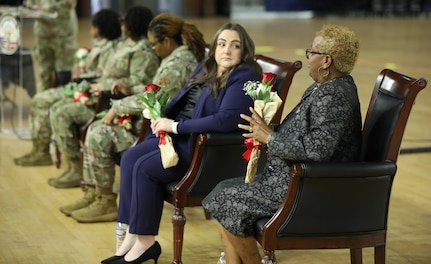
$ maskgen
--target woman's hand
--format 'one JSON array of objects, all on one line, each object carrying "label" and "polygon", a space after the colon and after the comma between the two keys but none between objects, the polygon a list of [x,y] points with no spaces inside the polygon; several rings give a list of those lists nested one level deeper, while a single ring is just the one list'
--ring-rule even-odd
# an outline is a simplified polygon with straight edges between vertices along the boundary
[{"label": "woman's hand", "polygon": [[117,115],[113,108],[110,108],[106,115],[101,119],[101,122],[104,124],[108,125],[112,125],[114,123],[112,123],[114,119]]},{"label": "woman's hand", "polygon": [[94,84],[90,84],[90,92],[93,96],[97,96],[104,91],[104,87],[103,84],[99,83],[92,83]]},{"label": "woman's hand", "polygon": [[159,135],[159,132],[162,131],[168,132],[172,132],[172,125],[174,121],[174,120],[166,118],[160,118],[156,120],[152,119],[151,120],[151,128],[153,133],[157,135]]},{"label": "woman's hand", "polygon": [[79,64],[75,64],[73,67],[71,74],[72,72],[72,80],[73,80],[81,76],[81,74],[85,73],[84,72],[82,68],[77,65]]},{"label": "woman's hand", "polygon": [[249,108],[252,114],[251,116],[248,116],[244,114],[240,114],[241,118],[249,122],[249,125],[238,124],[238,127],[244,130],[248,131],[248,133],[244,133],[243,136],[247,138],[253,138],[260,142],[262,144],[267,144],[269,140],[270,135],[273,133],[273,129],[268,126],[262,118],[256,112],[251,106],[250,108]]},{"label": "woman's hand", "polygon": [[125,83],[121,82],[117,82],[113,84],[111,88],[111,93],[114,94],[121,93],[125,95],[131,95],[131,89],[129,89]]}]

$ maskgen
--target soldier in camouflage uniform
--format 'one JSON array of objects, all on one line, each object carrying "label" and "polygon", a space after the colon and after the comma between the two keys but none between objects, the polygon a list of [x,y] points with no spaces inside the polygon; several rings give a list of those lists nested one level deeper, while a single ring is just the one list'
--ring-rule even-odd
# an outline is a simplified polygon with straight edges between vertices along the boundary
[{"label": "soldier in camouflage uniform", "polygon": [[[60,208],[63,213],[70,215],[79,222],[92,222],[115,221],[117,217],[117,208],[116,203],[110,201],[109,197],[115,197],[113,190],[115,175],[115,165],[114,154],[127,150],[135,142],[141,126],[139,122],[135,122],[135,129],[129,130],[120,125],[112,123],[113,118],[122,114],[134,115],[137,119],[142,120],[143,103],[136,94],[122,99],[114,101],[109,113],[101,120],[97,121],[90,126],[86,135],[84,150],[84,166],[83,175],[85,183],[87,184],[83,198],[75,202]],[[184,23],[180,18],[170,14],[162,14],[155,17],[149,26],[148,37],[157,55],[163,59],[152,82],[161,87],[157,95],[160,96],[165,91],[172,97],[176,95],[184,85],[198,64],[205,57],[205,42],[202,35],[193,24]],[[141,86],[133,87],[133,93],[142,94],[145,88]]]},{"label": "soldier in camouflage uniform", "polygon": [[[37,93],[32,99],[30,105],[30,124],[33,147],[30,153],[18,158],[14,159],[15,164],[25,166],[40,166],[52,164],[52,159],[49,153],[49,145],[52,133],[51,129],[51,125],[49,117],[49,109],[72,101],[72,99],[65,97],[65,86],[48,89],[42,92]],[[84,69],[75,71],[74,77],[78,77],[101,76],[104,67],[108,58],[114,51],[117,40],[121,35],[121,27],[118,13],[112,10],[101,10],[92,17],[91,35],[94,39],[94,45],[87,57]],[[77,64],[72,68],[80,68]]]},{"label": "soldier in camouflage uniform", "polygon": [[38,74],[37,92],[41,92],[52,87],[52,72],[66,70],[70,70],[73,65],[74,53],[77,48],[77,38],[78,26],[76,13],[75,9],[77,0],[26,0],[25,5],[48,12],[57,12],[57,18],[51,18],[41,17],[35,20],[34,27],[34,31],[36,42],[34,56],[37,62]]},{"label": "soldier in camouflage uniform", "polygon": [[[148,25],[153,17],[152,11],[146,7],[140,6],[130,8],[125,17],[122,25],[123,33],[127,38],[119,44],[116,51],[109,59],[105,67],[102,77],[98,79],[91,86],[90,93],[97,96],[100,92],[113,90],[117,83],[124,83],[129,86],[134,86],[143,83],[147,83],[151,81],[155,74],[160,62],[158,57],[152,49],[150,43],[146,37]],[[49,179],[48,183],[57,188],[79,187],[81,178],[80,144],[77,133],[73,127],[77,124],[85,124],[88,120],[94,116],[94,109],[79,102],[72,102],[60,105],[55,108],[50,110],[50,117],[54,136],[57,142],[58,148],[67,162],[68,168],[63,174],[58,177]]]}]

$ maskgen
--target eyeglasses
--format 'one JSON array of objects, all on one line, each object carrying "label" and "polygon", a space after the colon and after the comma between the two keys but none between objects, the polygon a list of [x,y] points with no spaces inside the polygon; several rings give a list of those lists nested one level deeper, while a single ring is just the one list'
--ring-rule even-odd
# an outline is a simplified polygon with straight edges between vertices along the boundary
[{"label": "eyeglasses", "polygon": [[153,49],[156,45],[156,44],[160,42],[158,39],[157,41],[153,42],[154,43],[150,42],[150,45]]},{"label": "eyeglasses", "polygon": [[324,55],[328,55],[328,54],[315,51],[310,50],[312,49],[307,49],[305,50],[306,52],[306,57],[308,60],[311,56],[311,55],[315,54]]}]

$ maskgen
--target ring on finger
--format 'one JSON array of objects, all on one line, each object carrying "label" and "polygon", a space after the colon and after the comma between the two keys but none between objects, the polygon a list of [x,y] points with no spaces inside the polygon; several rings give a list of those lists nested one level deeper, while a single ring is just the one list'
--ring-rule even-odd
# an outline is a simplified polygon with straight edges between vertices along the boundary
[{"label": "ring on finger", "polygon": [[252,127],[250,125],[249,130],[249,132],[252,133],[253,131]]}]

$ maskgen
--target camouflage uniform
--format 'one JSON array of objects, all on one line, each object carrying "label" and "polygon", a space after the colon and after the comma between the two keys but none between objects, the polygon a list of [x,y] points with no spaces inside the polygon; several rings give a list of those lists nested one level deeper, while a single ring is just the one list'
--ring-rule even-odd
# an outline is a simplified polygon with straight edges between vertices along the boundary
[{"label": "camouflage uniform", "polygon": [[[52,133],[51,124],[49,117],[50,108],[55,108],[59,105],[74,102],[71,98],[64,97],[64,87],[55,87],[38,93],[31,99],[30,106],[30,122],[31,134],[33,145],[33,150],[28,154],[14,160],[16,164],[25,166],[48,165],[53,163],[49,154],[49,145]],[[86,61],[86,70],[83,74],[83,76],[90,76],[101,75],[103,69],[107,60],[113,52],[117,41],[111,41],[106,39],[102,39],[95,42],[94,46],[88,55]]]},{"label": "camouflage uniform", "polygon": [[[83,176],[85,183],[96,186],[96,193],[107,196],[113,193],[113,185],[115,177],[115,166],[114,153],[119,153],[128,149],[135,142],[141,126],[142,114],[144,107],[141,100],[135,95],[133,95],[113,102],[113,107],[116,113],[136,115],[138,122],[134,122],[134,128],[130,131],[119,125],[106,125],[98,121],[89,126],[86,136],[85,143]],[[198,63],[195,57],[186,45],[183,45],[173,51],[170,55],[163,59],[152,82],[162,87],[161,91],[167,91],[172,97],[176,95],[184,85],[196,67]],[[92,195],[88,190],[93,191],[90,186],[81,200],[61,208],[63,213],[70,213],[72,217],[80,222],[94,222],[111,221],[116,219],[116,206],[108,209],[102,209],[100,203],[95,202],[94,204],[86,206],[82,201],[89,200],[88,197]],[[135,94],[142,94],[146,85],[141,85],[133,87]],[[114,215],[112,210],[115,210],[115,219],[110,217]]]},{"label": "camouflage uniform", "polygon": [[77,0],[28,0],[24,3],[29,6],[34,5],[39,5],[44,11],[51,12],[57,12],[57,18],[52,19],[42,17],[35,20],[34,27],[34,32],[36,40],[35,53],[34,55],[36,59],[38,67],[38,78],[37,91],[42,91],[51,87],[52,83],[52,72],[63,70],[70,70],[73,64],[74,54],[77,48],[77,38],[78,26],[76,13],[75,9]]},{"label": "camouflage uniform", "polygon": [[[50,115],[53,133],[60,151],[67,161],[69,166],[69,171],[59,177],[50,179],[49,184],[59,188],[72,187],[79,186],[81,175],[79,166],[80,152],[80,145],[77,133],[72,127],[77,124],[85,124],[94,114],[94,109],[79,102],[62,104],[50,109]],[[137,42],[133,42],[126,40],[119,44],[117,50],[109,59],[105,66],[102,77],[95,81],[104,85],[104,90],[110,90],[113,84],[117,82],[122,82],[129,86],[133,86],[145,82],[149,82],[153,77],[159,65],[159,60],[153,50],[148,40],[145,38]]]}]

